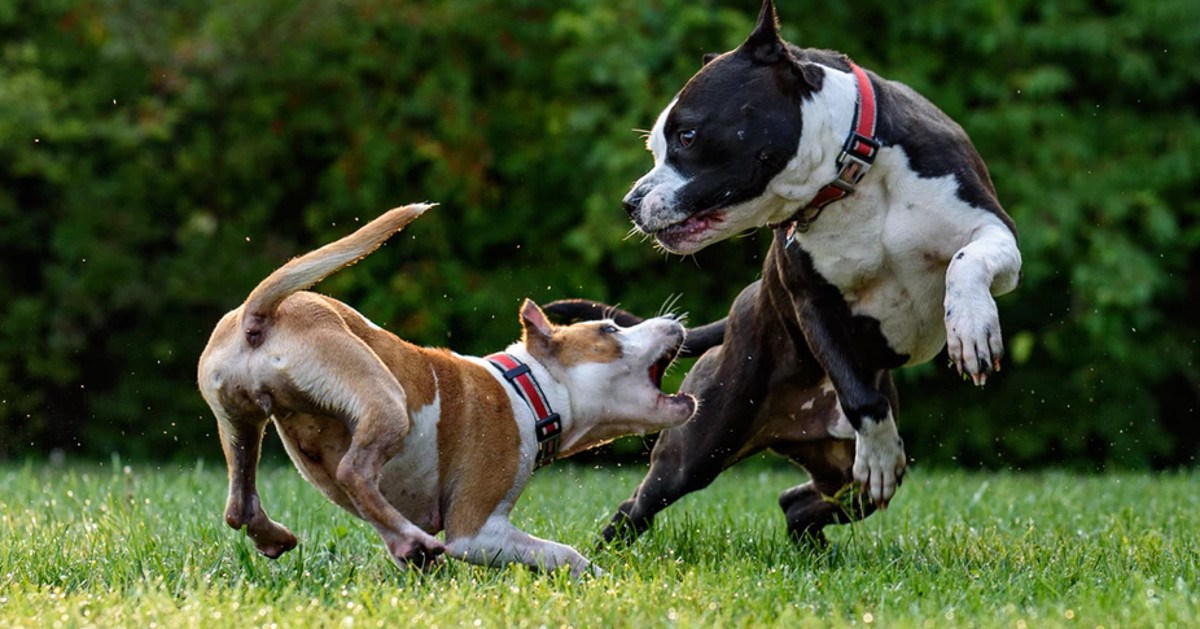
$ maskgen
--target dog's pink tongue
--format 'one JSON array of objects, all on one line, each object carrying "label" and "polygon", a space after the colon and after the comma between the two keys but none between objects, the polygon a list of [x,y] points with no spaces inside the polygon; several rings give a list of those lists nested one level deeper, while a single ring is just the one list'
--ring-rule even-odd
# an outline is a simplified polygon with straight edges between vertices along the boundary
[{"label": "dog's pink tongue", "polygon": [[650,379],[656,386],[660,386],[659,374],[659,367],[657,363],[650,365],[649,371],[649,375]]}]

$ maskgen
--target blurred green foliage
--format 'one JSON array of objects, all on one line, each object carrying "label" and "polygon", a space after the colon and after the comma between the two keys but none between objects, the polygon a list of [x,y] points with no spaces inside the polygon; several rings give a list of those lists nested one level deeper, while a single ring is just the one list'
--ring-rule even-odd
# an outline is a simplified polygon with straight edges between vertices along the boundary
[{"label": "blurred green foliage", "polygon": [[[701,53],[733,48],[749,31],[758,3],[705,0],[456,0],[395,2],[0,0],[0,459],[59,449],[93,455],[117,451],[141,457],[216,456],[215,425],[195,388],[195,362],[216,320],[283,260],[344,234],[385,208],[420,199],[443,203],[376,254],[320,286],[407,339],[475,354],[497,349],[516,337],[518,300],[586,296],[652,314],[673,294],[696,323],[720,317],[739,288],[756,278],[767,233],[747,235],[684,259],[666,259],[629,233],[619,202],[630,183],[651,165],[639,135],[698,66]],[[990,167],[1002,200],[1022,231],[1023,286],[999,302],[1010,354],[1005,370],[982,393],[957,380],[943,360],[900,372],[903,433],[917,462],[1019,467],[1044,464],[1158,466],[1193,461],[1200,443],[1197,306],[1200,301],[1200,205],[1197,198],[1200,9],[1192,0],[959,0],[923,3],[781,3],[785,38],[802,45],[833,48],[924,93],[966,128]]]}]

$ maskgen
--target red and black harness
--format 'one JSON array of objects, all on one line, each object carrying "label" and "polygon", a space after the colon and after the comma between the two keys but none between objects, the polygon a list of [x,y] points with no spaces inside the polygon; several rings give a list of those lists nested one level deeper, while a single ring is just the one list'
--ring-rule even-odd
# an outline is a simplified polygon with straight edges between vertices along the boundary
[{"label": "red and black harness", "polygon": [[505,379],[509,382],[529,407],[535,416],[535,434],[538,445],[536,467],[541,467],[549,464],[557,458],[562,434],[562,423],[559,414],[551,410],[549,402],[537,381],[534,377],[529,366],[510,354],[500,352],[487,356],[486,360],[500,371]]},{"label": "red and black harness", "polygon": [[851,60],[850,68],[855,77],[858,90],[854,121],[850,132],[837,159],[838,172],[834,180],[822,188],[807,205],[796,212],[791,218],[770,227],[776,228],[787,227],[789,242],[796,232],[805,232],[817,218],[824,207],[853,193],[855,187],[874,163],[880,144],[875,135],[877,120],[877,107],[874,88],[864,70]]}]

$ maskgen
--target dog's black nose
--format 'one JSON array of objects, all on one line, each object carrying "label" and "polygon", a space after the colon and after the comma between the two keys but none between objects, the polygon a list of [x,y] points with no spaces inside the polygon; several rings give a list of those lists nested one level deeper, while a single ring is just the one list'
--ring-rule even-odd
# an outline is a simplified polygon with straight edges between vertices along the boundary
[{"label": "dog's black nose", "polygon": [[628,215],[632,216],[639,208],[643,199],[643,195],[638,194],[635,192],[631,192],[623,198],[623,206]]}]

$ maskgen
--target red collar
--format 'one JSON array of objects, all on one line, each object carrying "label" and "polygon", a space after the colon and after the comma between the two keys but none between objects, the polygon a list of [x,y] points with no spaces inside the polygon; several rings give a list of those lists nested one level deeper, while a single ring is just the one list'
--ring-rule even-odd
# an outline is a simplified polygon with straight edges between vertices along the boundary
[{"label": "red collar", "polygon": [[535,416],[535,434],[538,444],[536,467],[541,467],[549,464],[557,458],[562,432],[562,424],[559,414],[551,410],[549,402],[537,381],[533,376],[529,366],[510,354],[501,352],[487,356],[486,360],[500,371],[530,408]]},{"label": "red collar", "polygon": [[790,240],[796,231],[805,232],[824,207],[851,194],[857,184],[871,167],[881,146],[875,135],[877,120],[877,108],[874,88],[865,72],[855,62],[849,61],[850,69],[855,76],[858,91],[852,128],[837,159],[838,172],[834,180],[822,188],[809,203],[784,222],[771,227],[788,227],[787,235]]}]

